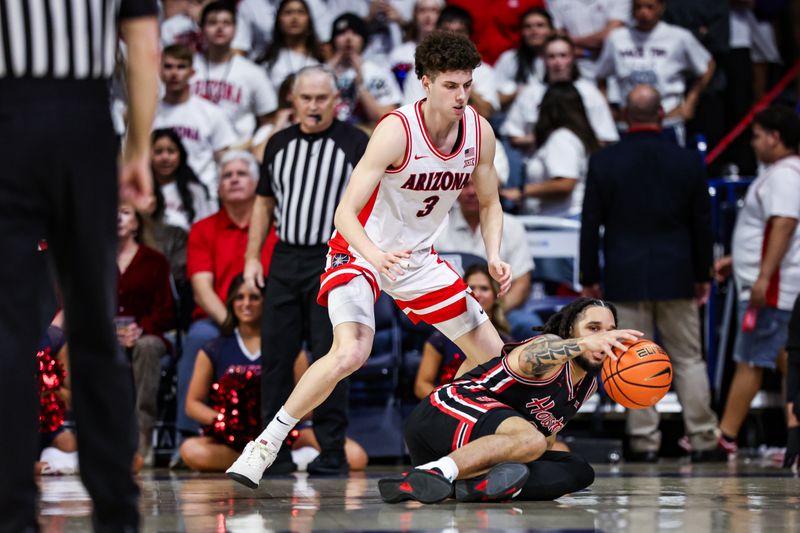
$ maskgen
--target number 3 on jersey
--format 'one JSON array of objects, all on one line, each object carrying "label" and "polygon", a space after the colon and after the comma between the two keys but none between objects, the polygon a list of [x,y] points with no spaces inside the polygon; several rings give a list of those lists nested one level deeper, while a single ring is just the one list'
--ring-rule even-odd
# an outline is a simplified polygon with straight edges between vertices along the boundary
[{"label": "number 3 on jersey", "polygon": [[416,216],[421,218],[429,215],[438,202],[440,197],[435,195],[424,199],[425,207],[421,210],[416,213]]}]

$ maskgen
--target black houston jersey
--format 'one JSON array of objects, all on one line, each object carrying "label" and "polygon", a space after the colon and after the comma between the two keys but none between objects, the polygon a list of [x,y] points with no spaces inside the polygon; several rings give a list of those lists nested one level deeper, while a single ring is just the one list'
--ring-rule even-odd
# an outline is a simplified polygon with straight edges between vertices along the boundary
[{"label": "black houston jersey", "polygon": [[[468,432],[480,416],[492,409],[511,408],[530,421],[546,436],[559,432],[597,388],[596,377],[600,369],[588,373],[573,386],[571,364],[565,364],[552,376],[543,380],[535,380],[521,376],[512,371],[508,363],[508,353],[519,344],[508,344],[503,349],[503,354],[465,374],[460,380],[441,386],[430,395],[432,405],[463,422],[463,430]],[[465,442],[469,440],[469,435],[464,434]]]}]

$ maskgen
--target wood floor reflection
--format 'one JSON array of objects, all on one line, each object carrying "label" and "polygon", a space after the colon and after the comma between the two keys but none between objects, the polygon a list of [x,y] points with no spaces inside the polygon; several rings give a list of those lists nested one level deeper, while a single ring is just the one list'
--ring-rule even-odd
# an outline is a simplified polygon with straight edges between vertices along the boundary
[{"label": "wood floor reflection", "polygon": [[[370,531],[459,531],[498,530],[644,532],[800,532],[800,480],[795,474],[772,467],[749,464],[695,465],[675,462],[654,465],[597,466],[597,479],[590,489],[550,502],[512,502],[493,504],[464,504],[453,501],[427,506],[416,504],[388,505],[379,500],[376,479],[400,469],[377,466],[345,478],[310,478],[304,474],[264,480],[256,491],[239,486],[221,475],[203,475],[154,470],[141,474],[143,531],[149,532]],[[77,476],[41,478],[40,522],[45,533],[89,531],[91,503]]]}]

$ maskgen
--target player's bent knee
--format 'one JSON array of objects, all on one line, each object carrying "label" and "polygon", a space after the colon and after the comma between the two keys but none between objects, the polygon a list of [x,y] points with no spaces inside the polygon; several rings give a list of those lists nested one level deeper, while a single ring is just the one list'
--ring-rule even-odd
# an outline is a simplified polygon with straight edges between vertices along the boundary
[{"label": "player's bent knee", "polygon": [[595,471],[585,459],[575,456],[572,462],[572,468],[574,475],[574,484],[571,492],[582,490],[592,485],[595,479]]},{"label": "player's bent knee", "polygon": [[189,438],[180,445],[179,451],[180,455],[186,465],[192,470],[203,470],[208,460],[208,454],[207,450],[200,439]]},{"label": "player's bent knee", "polygon": [[547,443],[546,439],[542,433],[536,432],[535,437],[529,439],[529,452],[532,458],[529,460],[534,460],[539,458],[546,451],[547,447]]},{"label": "player's bent knee", "polygon": [[530,462],[536,460],[546,451],[547,445],[546,439],[542,433],[532,428],[533,430],[529,432],[519,433],[517,441],[517,448],[520,455],[520,462]]},{"label": "player's bent knee", "polygon": [[366,361],[369,355],[369,349],[364,347],[359,342],[354,345],[339,346],[330,354],[334,361],[334,372],[341,377],[346,377],[359,369]]}]

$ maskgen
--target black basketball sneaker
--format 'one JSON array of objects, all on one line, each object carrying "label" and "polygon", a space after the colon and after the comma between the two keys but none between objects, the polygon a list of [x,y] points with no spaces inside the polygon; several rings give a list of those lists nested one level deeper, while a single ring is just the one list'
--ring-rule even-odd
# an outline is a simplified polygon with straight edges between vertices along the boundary
[{"label": "black basketball sneaker", "polygon": [[458,501],[467,502],[481,501],[480,502],[509,500],[516,496],[522,489],[529,476],[529,470],[526,464],[507,462],[493,466],[485,475],[474,478],[455,481],[455,497]]},{"label": "black basketball sneaker", "polygon": [[378,483],[379,491],[383,500],[388,503],[395,503],[410,500],[415,500],[426,504],[437,503],[451,497],[453,493],[453,485],[437,468],[427,470],[413,469],[395,478],[388,478],[380,479]]}]

